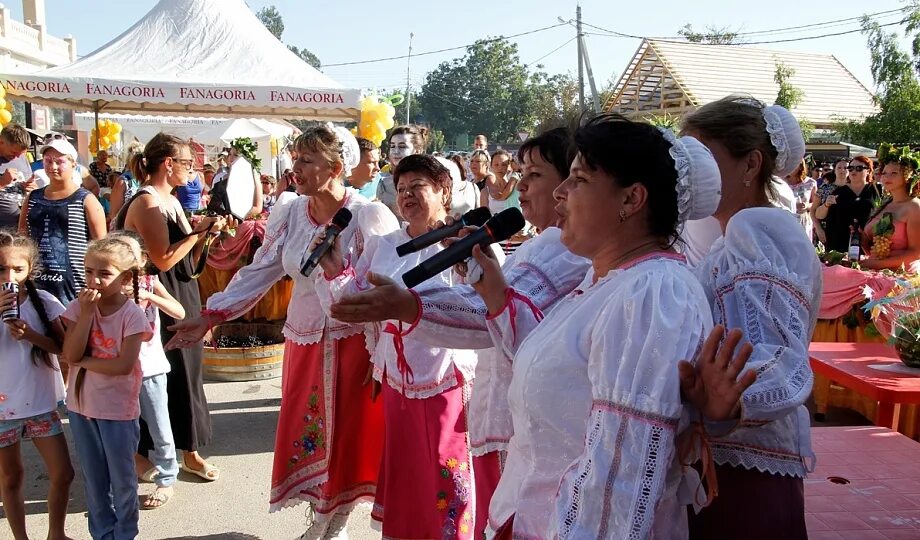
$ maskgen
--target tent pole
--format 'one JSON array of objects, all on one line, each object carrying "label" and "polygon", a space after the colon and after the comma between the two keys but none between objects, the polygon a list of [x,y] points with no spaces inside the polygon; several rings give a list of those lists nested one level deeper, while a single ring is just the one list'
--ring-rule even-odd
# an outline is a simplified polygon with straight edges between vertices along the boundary
[{"label": "tent pole", "polygon": [[[100,135],[99,122],[99,111],[100,109],[97,101],[94,105],[94,113],[95,135],[96,135],[95,140],[96,147],[99,148]],[[94,155],[90,158],[95,157]]]}]

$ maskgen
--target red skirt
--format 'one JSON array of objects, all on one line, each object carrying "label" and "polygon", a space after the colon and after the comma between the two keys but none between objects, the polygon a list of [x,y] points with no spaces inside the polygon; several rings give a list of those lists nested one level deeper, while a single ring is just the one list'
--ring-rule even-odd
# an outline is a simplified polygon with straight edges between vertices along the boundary
[{"label": "red skirt", "polygon": [[380,466],[377,494],[371,518],[382,527],[383,538],[415,539],[433,539],[437,538],[468,539],[481,538],[487,522],[489,502],[500,477],[498,454],[494,453],[474,458],[470,452],[466,404],[469,396],[469,386],[463,383],[438,395],[422,399],[408,399],[384,382],[382,393],[386,421],[384,456]]},{"label": "red skirt", "polygon": [[330,515],[335,512],[348,512],[359,502],[373,500],[383,448],[384,433],[382,403],[370,400],[370,387],[362,385],[370,365],[363,334],[357,334],[341,340],[323,340],[316,344],[302,345],[286,341],[282,373],[282,397],[275,443],[270,509],[274,511],[306,501],[312,503],[315,513]]}]

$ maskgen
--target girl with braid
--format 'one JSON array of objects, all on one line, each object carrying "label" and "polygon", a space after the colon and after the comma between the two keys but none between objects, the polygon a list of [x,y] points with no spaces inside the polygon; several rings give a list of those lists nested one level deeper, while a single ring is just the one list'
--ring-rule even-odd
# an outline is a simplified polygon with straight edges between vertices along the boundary
[{"label": "girl with braid", "polygon": [[67,539],[64,527],[70,488],[74,475],[57,407],[64,394],[63,382],[56,355],[62,351],[63,331],[59,318],[65,307],[50,293],[38,290],[32,280],[38,269],[39,254],[36,245],[27,237],[0,231],[0,282],[18,284],[18,293],[8,290],[0,291],[0,313],[18,307],[19,317],[0,326],[0,440],[0,494],[7,520],[15,540],[27,540],[23,491],[24,471],[21,453],[21,440],[31,438],[46,466],[50,482],[48,498],[49,530],[48,539]]},{"label": "girl with braid", "polygon": [[[140,450],[135,457],[139,480],[156,484],[155,490],[144,498],[140,508],[150,510],[164,506],[172,496],[179,468],[168,408],[167,375],[171,369],[160,339],[152,339],[142,343],[139,359],[142,373],[142,381],[140,393],[140,415],[152,437],[153,447],[149,453]],[[136,295],[140,305],[144,310],[154,336],[160,336],[161,321],[159,314],[161,310],[168,316],[178,320],[185,319],[185,311],[182,305],[165,287],[159,280],[156,272],[144,272],[135,284],[125,287],[125,294],[132,297]],[[141,246],[141,266],[148,270],[148,258],[139,235],[128,231],[117,231],[109,234],[108,239],[124,238]]]},{"label": "girl with braid", "polygon": [[[140,392],[143,373],[139,359],[142,344],[153,336],[146,314],[139,304],[139,284],[142,257],[139,243],[130,237],[119,235],[91,242],[86,252],[84,266],[87,285],[61,315],[66,329],[62,358],[71,365],[69,376],[68,417],[78,453],[78,462],[84,477],[90,535],[95,539],[135,539],[138,535],[138,501],[134,457],[139,441]],[[124,292],[129,283],[133,291],[133,302]]]}]

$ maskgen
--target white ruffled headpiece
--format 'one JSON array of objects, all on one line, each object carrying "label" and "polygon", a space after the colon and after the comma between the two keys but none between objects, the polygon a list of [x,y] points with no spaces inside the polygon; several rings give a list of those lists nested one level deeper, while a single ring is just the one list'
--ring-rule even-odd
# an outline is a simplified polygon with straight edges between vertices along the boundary
[{"label": "white ruffled headpiece", "polygon": [[669,153],[674,161],[677,174],[676,186],[678,201],[678,222],[682,224],[689,220],[696,220],[711,216],[716,210],[721,198],[721,176],[718,165],[709,149],[694,137],[684,136],[679,138],[668,128],[659,128],[663,136],[671,145]]},{"label": "white ruffled headpiece", "polygon": [[794,172],[804,157],[806,148],[804,138],[799,123],[790,111],[779,105],[770,105],[763,108],[763,115],[771,142],[777,152],[775,167],[773,173],[778,177],[782,178]]},{"label": "white ruffled headpiece", "polygon": [[330,122],[326,122],[326,127],[334,132],[341,145],[341,152],[344,168],[344,174],[346,178],[350,176],[353,169],[357,166],[360,161],[360,149],[354,135],[347,129],[340,126],[336,126]]}]

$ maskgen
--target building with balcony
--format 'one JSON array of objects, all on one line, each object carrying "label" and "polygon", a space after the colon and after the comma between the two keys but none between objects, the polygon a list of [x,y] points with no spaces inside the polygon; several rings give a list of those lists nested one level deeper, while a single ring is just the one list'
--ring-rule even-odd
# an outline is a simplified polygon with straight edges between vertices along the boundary
[{"label": "building with balcony", "polygon": [[24,22],[14,20],[11,11],[7,6],[0,4],[0,70],[8,72],[31,72],[50,67],[72,63],[77,59],[76,40],[70,36],[59,38],[48,33],[45,18],[45,0],[23,0]]}]

